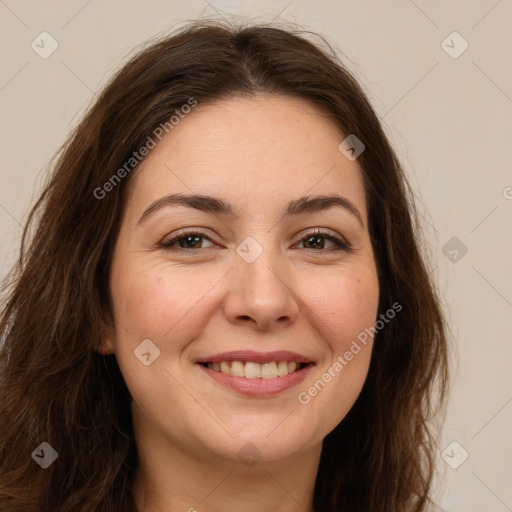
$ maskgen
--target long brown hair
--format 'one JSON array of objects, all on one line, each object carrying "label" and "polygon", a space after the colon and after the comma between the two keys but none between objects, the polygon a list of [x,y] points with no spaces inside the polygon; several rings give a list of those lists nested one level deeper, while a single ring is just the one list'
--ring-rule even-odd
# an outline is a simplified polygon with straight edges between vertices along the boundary
[{"label": "long brown hair", "polygon": [[[404,309],[376,335],[368,376],[358,399],[343,421],[325,437],[314,492],[314,507],[316,512],[423,512],[428,508],[435,469],[436,438],[431,424],[443,409],[448,386],[448,334],[440,297],[428,268],[414,195],[399,162],[363,90],[335,54],[308,39],[300,31],[269,25],[229,27],[226,23],[205,21],[188,25],[140,50],[109,82],[61,150],[42,193],[31,210],[22,237],[19,260],[4,282],[0,330],[2,344],[0,354],[0,509],[4,512],[92,512],[136,512],[131,488],[137,459],[130,412],[130,397],[114,355],[101,356],[94,349],[113,324],[108,282],[112,252],[117,236],[128,183],[136,170],[123,173],[123,179],[104,186],[170,116],[193,98],[200,103],[241,94],[249,97],[265,91],[302,98],[329,114],[345,134],[354,134],[367,146],[357,159],[363,173],[371,240],[376,256],[380,288],[379,315],[398,302]],[[45,469],[36,464],[33,452],[45,441],[59,454],[57,460]]]}]

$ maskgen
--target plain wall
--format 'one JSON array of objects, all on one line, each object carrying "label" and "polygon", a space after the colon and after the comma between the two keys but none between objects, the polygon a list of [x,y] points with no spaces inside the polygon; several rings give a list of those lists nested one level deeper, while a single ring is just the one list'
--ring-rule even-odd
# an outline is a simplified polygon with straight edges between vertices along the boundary
[{"label": "plain wall", "polygon": [[[368,94],[416,190],[434,255],[433,273],[444,296],[459,361],[452,374],[453,389],[440,445],[448,450],[438,453],[438,500],[447,512],[501,512],[512,510],[512,336],[512,274],[511,269],[512,227],[512,29],[512,0],[463,1],[378,0],[350,1],[305,0],[209,1],[88,1],[48,2],[7,0],[0,2],[0,34],[3,56],[0,71],[0,89],[2,164],[0,168],[0,277],[5,275],[17,254],[23,222],[38,191],[51,159],[94,96],[137,45],[188,20],[203,17],[241,15],[260,21],[290,21],[322,34],[347,57],[343,59]],[[43,30],[49,32],[60,47],[44,60],[30,46]],[[469,46],[459,57],[464,41],[450,34],[456,30]],[[455,470],[463,450],[469,455]]]}]

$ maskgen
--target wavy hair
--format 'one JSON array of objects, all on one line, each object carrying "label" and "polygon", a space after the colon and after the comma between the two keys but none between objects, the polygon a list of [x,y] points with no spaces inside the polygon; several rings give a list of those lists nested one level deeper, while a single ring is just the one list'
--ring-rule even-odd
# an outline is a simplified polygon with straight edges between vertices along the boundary
[{"label": "wavy hair", "polygon": [[[137,167],[109,189],[108,198],[100,199],[98,191],[172,114],[193,97],[200,104],[237,95],[249,97],[265,92],[301,98],[329,114],[344,134],[355,134],[367,147],[358,158],[367,201],[370,237],[376,259],[380,289],[379,315],[397,301],[404,307],[392,322],[376,334],[368,375],[358,399],[344,419],[324,439],[314,491],[315,512],[425,512],[432,503],[431,492],[435,470],[436,436],[432,422],[440,416],[448,389],[448,329],[436,284],[429,273],[416,200],[400,163],[364,91],[325,40],[319,45],[308,38],[308,31],[241,23],[235,28],[223,22],[195,21],[141,48],[105,86],[59,152],[39,198],[31,208],[22,236],[19,258],[3,283],[0,323],[0,509],[4,512],[137,512],[131,487],[138,460],[130,410],[131,398],[114,355],[103,356],[94,350],[113,324],[109,285],[110,265],[126,197],[125,191]],[[48,442],[58,453],[57,461],[44,470],[31,457],[42,442]]]}]

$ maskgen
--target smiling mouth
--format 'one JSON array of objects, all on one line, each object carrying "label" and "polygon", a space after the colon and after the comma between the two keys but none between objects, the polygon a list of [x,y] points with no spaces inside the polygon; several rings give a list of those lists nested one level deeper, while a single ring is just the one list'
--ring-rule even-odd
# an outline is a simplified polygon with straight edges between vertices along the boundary
[{"label": "smiling mouth", "polygon": [[244,377],[250,379],[274,379],[280,377],[285,377],[290,374],[298,371],[307,366],[312,366],[312,363],[302,363],[283,361],[278,361],[261,364],[249,361],[245,362],[235,361],[207,362],[198,363],[211,370],[227,375],[238,377]]}]

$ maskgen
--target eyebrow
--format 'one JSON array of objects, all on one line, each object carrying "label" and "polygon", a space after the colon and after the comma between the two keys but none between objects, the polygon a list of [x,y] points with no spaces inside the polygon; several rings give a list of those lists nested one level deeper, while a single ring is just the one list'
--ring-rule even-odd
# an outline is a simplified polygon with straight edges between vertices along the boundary
[{"label": "eyebrow", "polygon": [[[205,212],[224,215],[236,218],[240,216],[240,211],[236,209],[226,200],[206,195],[188,194],[175,193],[163,197],[155,201],[147,207],[137,223],[140,224],[146,220],[152,215],[163,208],[170,207],[183,206]],[[312,213],[329,209],[333,207],[341,207],[356,217],[360,225],[364,228],[364,221],[357,207],[349,200],[343,196],[335,195],[318,195],[314,196],[304,196],[289,202],[283,214],[283,218],[308,213]]]}]

